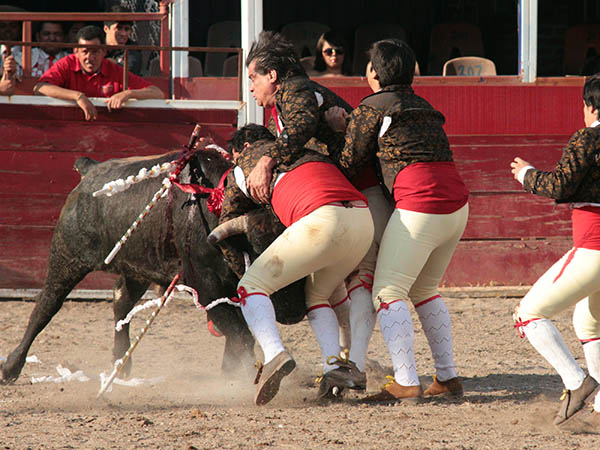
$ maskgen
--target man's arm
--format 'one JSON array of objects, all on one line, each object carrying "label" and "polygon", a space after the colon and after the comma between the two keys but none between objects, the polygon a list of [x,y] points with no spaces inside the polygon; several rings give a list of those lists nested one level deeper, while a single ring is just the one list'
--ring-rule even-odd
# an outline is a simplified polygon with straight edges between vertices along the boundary
[{"label": "man's arm", "polygon": [[82,110],[85,116],[85,120],[95,120],[97,117],[97,110],[90,100],[85,95],[85,94],[79,91],[65,88],[50,83],[40,82],[34,86],[33,91],[35,95],[43,95],[64,100],[74,101]]},{"label": "man's arm", "polygon": [[[570,198],[577,190],[591,167],[597,165],[596,157],[600,155],[598,137],[596,133],[591,133],[586,128],[575,133],[564,150],[561,158],[556,165],[553,171],[546,172],[532,168],[525,171],[523,182],[523,190],[539,195],[557,200],[564,200]],[[513,166],[514,171],[521,168],[529,163],[523,160],[514,162],[522,164]]]},{"label": "man's arm", "polygon": [[316,133],[319,117],[319,109],[314,91],[306,85],[297,89],[293,87],[287,88],[283,93],[281,101],[282,115],[285,119],[285,126],[266,156],[262,157],[249,175],[246,181],[252,197],[263,203],[269,203],[269,188],[272,177],[272,169],[280,163],[291,164],[304,152],[304,146]]},{"label": "man's arm", "polygon": [[354,178],[376,153],[378,136],[381,125],[381,114],[376,110],[368,106],[359,105],[350,115],[345,135],[345,143],[342,150],[332,155],[333,159],[340,167],[346,176],[350,179]]},{"label": "man's arm", "polygon": [[120,109],[125,103],[131,99],[160,99],[164,98],[163,92],[157,87],[152,85],[139,89],[130,89],[116,93],[109,98],[104,100],[109,110],[116,109]]}]

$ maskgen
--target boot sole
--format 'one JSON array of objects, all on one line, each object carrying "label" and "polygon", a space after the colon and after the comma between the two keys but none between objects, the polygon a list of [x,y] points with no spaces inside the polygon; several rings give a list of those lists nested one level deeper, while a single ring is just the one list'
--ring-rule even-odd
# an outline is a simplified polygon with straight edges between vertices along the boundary
[{"label": "boot sole", "polygon": [[255,404],[259,406],[265,405],[273,399],[278,392],[282,379],[293,371],[297,365],[294,359],[288,359],[277,368],[275,370],[269,379],[265,381],[257,392],[255,398]]}]

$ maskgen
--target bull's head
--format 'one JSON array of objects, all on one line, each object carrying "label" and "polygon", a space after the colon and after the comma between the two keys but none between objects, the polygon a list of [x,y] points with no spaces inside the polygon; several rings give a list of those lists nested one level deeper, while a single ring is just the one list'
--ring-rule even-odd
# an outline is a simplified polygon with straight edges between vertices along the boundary
[{"label": "bull's head", "polygon": [[[244,262],[243,251],[249,254],[251,261],[257,257],[282,233],[285,228],[270,211],[263,209],[256,209],[246,214],[223,223],[212,230],[207,239],[211,244],[221,246],[231,268],[241,277],[244,270]],[[299,322],[305,316],[304,278],[297,281],[273,294],[272,299],[275,306],[277,319],[280,323],[291,324]]]}]

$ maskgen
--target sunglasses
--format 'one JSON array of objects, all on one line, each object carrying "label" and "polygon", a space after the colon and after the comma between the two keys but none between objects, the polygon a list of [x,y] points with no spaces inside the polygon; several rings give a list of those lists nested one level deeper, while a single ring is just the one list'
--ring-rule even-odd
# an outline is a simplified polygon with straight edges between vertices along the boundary
[{"label": "sunglasses", "polygon": [[336,55],[343,55],[344,53],[344,49],[340,47],[331,47],[324,50],[323,51],[324,54],[328,56],[332,56],[334,53],[334,51]]}]

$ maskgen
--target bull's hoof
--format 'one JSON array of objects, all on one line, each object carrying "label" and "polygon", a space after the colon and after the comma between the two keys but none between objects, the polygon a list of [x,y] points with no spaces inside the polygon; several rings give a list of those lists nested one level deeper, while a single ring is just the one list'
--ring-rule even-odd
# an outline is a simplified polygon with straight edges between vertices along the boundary
[{"label": "bull's hoof", "polygon": [[16,373],[15,374],[15,370],[8,370],[6,366],[6,363],[2,363],[1,365],[0,363],[0,372],[2,373],[2,377],[0,380],[0,385],[4,385],[13,384],[18,378],[20,374],[20,370],[16,371]]}]

